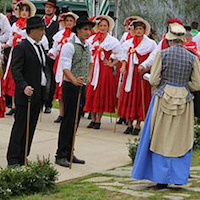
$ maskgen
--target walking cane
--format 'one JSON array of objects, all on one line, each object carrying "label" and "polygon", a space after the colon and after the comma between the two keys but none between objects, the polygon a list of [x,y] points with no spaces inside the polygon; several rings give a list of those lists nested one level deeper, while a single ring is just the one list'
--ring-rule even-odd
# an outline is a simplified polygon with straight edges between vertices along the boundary
[{"label": "walking cane", "polygon": [[144,82],[145,81],[141,80],[141,85],[142,99],[142,105],[144,120],[146,118],[145,113],[145,107],[144,94]]},{"label": "walking cane", "polygon": [[116,110],[115,114],[116,116],[115,120],[114,133],[116,132],[117,124],[118,114],[116,113],[118,113],[120,98],[119,100],[120,97],[121,87],[123,80],[123,75],[121,72],[120,74],[117,90],[117,94],[116,94],[118,98],[118,101]]},{"label": "walking cane", "polygon": [[28,97],[28,102],[27,117],[27,121],[26,134],[26,138],[25,149],[25,153],[24,157],[25,169],[27,166],[27,158],[28,150],[29,136],[30,128],[29,130],[30,122],[30,115],[31,101],[31,97]]},{"label": "walking cane", "polygon": [[77,131],[78,123],[79,112],[80,106],[81,95],[82,91],[82,87],[79,87],[78,100],[77,100],[76,115],[75,119],[74,130],[72,144],[71,154],[70,158],[70,162],[69,169],[73,168],[72,167],[72,165],[74,154],[75,140]]}]

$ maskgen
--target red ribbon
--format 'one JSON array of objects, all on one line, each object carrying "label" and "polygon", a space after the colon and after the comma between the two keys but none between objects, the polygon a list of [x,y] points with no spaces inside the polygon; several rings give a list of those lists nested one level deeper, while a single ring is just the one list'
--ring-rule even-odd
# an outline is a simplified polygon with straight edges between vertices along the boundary
[{"label": "red ribbon", "polygon": [[66,38],[70,37],[71,33],[71,29],[66,27],[64,32],[63,35],[63,36],[60,42],[59,43],[63,45],[63,44],[67,43],[67,42]]},{"label": "red ribbon", "polygon": [[23,29],[26,25],[26,18],[24,18],[20,17],[16,22],[16,26],[20,29]]},{"label": "red ribbon", "polygon": [[61,50],[63,45],[68,42],[67,38],[70,37],[71,33],[71,29],[66,27],[64,32],[63,35],[62,39],[60,40],[59,44],[61,44],[60,51],[59,49],[58,56],[56,58],[53,68],[54,75],[56,75],[57,67],[58,67],[58,63],[60,58]]},{"label": "red ribbon", "polygon": [[17,40],[22,38],[23,37],[15,32],[13,34],[13,47],[15,47],[18,43],[18,41]]},{"label": "red ribbon", "polygon": [[92,43],[93,45],[96,41],[100,41],[98,42],[101,43],[103,42],[105,38],[103,33],[99,32],[98,31],[93,39]]},{"label": "red ribbon", "polygon": [[197,55],[200,60],[200,53],[198,52],[198,48],[196,43],[192,41],[186,43],[185,42],[184,47],[192,52],[196,55]]}]

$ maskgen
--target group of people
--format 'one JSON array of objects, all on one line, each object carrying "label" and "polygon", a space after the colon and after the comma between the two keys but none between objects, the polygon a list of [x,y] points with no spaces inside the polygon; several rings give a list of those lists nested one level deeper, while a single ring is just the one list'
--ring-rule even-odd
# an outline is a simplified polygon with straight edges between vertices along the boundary
[{"label": "group of people", "polygon": [[[199,60],[200,56],[198,44],[200,35],[197,30],[198,23],[193,23],[192,27],[184,25],[179,19],[171,18],[167,21],[167,32],[158,44],[150,38],[151,26],[146,20],[138,16],[132,16],[125,19],[124,26],[126,30],[120,41],[111,34],[115,25],[114,20],[109,16],[104,15],[96,16],[90,19],[84,16],[80,17],[71,11],[64,12],[57,18],[55,14],[58,8],[55,0],[49,0],[44,4],[46,13],[44,17],[35,16],[36,10],[35,6],[27,0],[21,0],[15,4],[14,12],[16,17],[9,16],[10,22],[15,20],[11,28],[6,16],[0,14],[1,29],[0,42],[4,52],[10,48],[4,68],[1,72],[0,99],[0,117],[4,117],[5,109],[4,97],[12,96],[12,108],[9,114],[15,113],[15,119],[11,134],[7,155],[8,165],[24,165],[25,159],[26,132],[27,124],[27,107],[31,102],[28,147],[29,154],[39,114],[45,104],[45,113],[50,113],[53,99],[59,99],[59,115],[55,122],[61,122],[55,161],[56,164],[66,167],[70,166],[70,160],[79,164],[86,163],[72,154],[73,148],[73,138],[76,131],[77,118],[79,123],[82,112],[90,112],[92,120],[86,128],[100,129],[103,112],[113,113],[117,111],[121,122],[124,118],[129,126],[123,133],[137,135],[141,130],[141,122],[145,120],[144,126],[133,170],[133,178],[142,179],[148,179],[157,183],[161,189],[169,184],[186,184],[188,179],[192,153],[194,112],[196,117],[200,118],[199,94],[200,88],[200,67]],[[81,93],[81,102],[79,106],[78,100]],[[81,108],[77,117],[77,107]],[[137,122],[133,128],[133,121]]]}]

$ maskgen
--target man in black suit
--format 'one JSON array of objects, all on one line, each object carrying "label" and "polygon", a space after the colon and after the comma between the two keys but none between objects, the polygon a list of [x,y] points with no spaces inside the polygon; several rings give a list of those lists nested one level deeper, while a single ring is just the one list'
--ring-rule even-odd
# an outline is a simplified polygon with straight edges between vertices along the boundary
[{"label": "man in black suit", "polygon": [[[53,44],[53,37],[59,30],[59,24],[57,20],[56,12],[60,11],[58,9],[56,0],[48,0],[44,3],[45,9],[45,15],[43,18],[44,23],[46,28],[45,29],[46,35],[48,39],[49,45],[49,49],[51,49]],[[48,60],[48,67],[50,68],[51,74],[51,81],[50,92],[47,101],[45,101],[45,109],[44,113],[51,113],[51,110],[53,98],[55,91],[56,84],[55,79],[53,72],[53,67],[55,60],[49,57]]]},{"label": "man in black suit", "polygon": [[12,75],[14,79],[16,87],[15,90],[15,100],[16,108],[15,119],[11,134],[7,155],[8,165],[24,165],[25,140],[26,138],[26,127],[28,100],[28,98],[31,98],[31,104],[30,121],[29,128],[30,126],[28,149],[28,156],[29,154],[31,145],[36,126],[40,111],[40,104],[43,99],[47,90],[48,86],[48,74],[46,66],[46,56],[44,48],[41,46],[40,41],[45,32],[45,25],[40,17],[35,16],[28,19],[27,22],[27,28],[26,30],[28,35],[27,39],[23,40],[19,45],[14,48],[12,60]]}]

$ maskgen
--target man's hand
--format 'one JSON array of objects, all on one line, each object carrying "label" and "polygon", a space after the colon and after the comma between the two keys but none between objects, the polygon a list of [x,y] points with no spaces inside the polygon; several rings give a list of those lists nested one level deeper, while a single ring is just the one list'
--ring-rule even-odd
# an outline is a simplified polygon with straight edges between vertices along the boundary
[{"label": "man's hand", "polygon": [[30,86],[26,86],[24,90],[24,93],[28,96],[32,96],[33,94],[34,88],[33,88]]},{"label": "man's hand", "polygon": [[78,77],[73,83],[74,85],[79,86],[83,86],[83,77]]},{"label": "man's hand", "polygon": [[5,43],[3,43],[2,45],[1,43],[1,48],[4,49],[8,48],[10,46]]},{"label": "man's hand", "polygon": [[140,74],[144,74],[146,70],[144,67],[145,66],[139,65],[138,70],[138,71]]},{"label": "man's hand", "polygon": [[123,74],[125,74],[126,70],[126,66],[122,66],[120,69],[120,72]]},{"label": "man's hand", "polygon": [[54,55],[52,53],[48,53],[47,56],[51,58],[54,58]]}]

